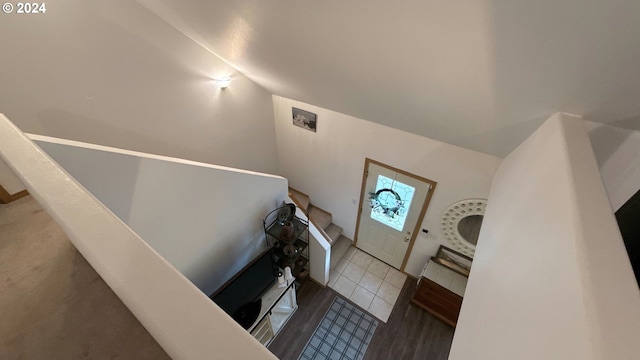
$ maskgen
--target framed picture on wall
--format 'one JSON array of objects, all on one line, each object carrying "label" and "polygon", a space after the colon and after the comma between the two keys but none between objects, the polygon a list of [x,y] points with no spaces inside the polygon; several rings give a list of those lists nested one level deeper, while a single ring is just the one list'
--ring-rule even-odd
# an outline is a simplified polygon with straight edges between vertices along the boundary
[{"label": "framed picture on wall", "polygon": [[313,113],[300,109],[292,107],[292,111],[293,125],[297,126],[310,131],[316,132],[317,124],[317,115]]}]

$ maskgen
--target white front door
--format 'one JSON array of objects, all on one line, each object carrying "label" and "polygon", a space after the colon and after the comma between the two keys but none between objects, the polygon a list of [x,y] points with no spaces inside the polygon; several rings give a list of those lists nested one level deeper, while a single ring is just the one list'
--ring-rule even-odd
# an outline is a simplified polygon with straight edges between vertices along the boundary
[{"label": "white front door", "polygon": [[435,186],[435,182],[413,175],[371,160],[367,158],[361,197],[361,206],[356,237],[356,246],[362,250],[398,269],[402,270],[408,250],[412,245],[430,198],[430,192]]}]

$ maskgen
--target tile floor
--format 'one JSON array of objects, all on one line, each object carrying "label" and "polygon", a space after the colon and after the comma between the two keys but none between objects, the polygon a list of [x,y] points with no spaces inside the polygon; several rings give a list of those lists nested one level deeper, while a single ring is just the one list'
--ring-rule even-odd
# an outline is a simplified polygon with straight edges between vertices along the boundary
[{"label": "tile floor", "polygon": [[398,297],[406,279],[406,275],[364,252],[352,246],[345,254],[343,258],[337,265],[330,275],[328,286],[332,288],[342,295],[381,320],[386,323],[393,307]]}]

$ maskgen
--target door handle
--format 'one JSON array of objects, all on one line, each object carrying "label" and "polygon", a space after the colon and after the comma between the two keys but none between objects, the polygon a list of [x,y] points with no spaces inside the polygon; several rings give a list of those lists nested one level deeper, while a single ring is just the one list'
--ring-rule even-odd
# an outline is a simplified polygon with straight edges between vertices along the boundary
[{"label": "door handle", "polygon": [[404,239],[405,242],[409,242],[409,241],[411,237],[411,232],[409,231],[407,231],[407,235]]}]

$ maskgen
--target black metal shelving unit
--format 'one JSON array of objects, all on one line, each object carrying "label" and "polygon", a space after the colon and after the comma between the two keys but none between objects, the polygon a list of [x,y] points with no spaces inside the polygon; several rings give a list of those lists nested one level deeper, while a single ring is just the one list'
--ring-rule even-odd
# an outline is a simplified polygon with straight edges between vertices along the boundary
[{"label": "black metal shelving unit", "polygon": [[[301,211],[306,214],[302,209],[298,208],[293,204],[286,204],[268,213],[263,222],[268,246],[273,247],[276,264],[283,269],[287,266],[291,267],[293,276],[297,278],[302,278],[308,276],[309,272],[309,240],[308,221],[295,215],[296,209]],[[287,221],[290,221],[293,225],[293,235],[286,237],[284,228]],[[290,214],[285,220],[282,214]]]}]

